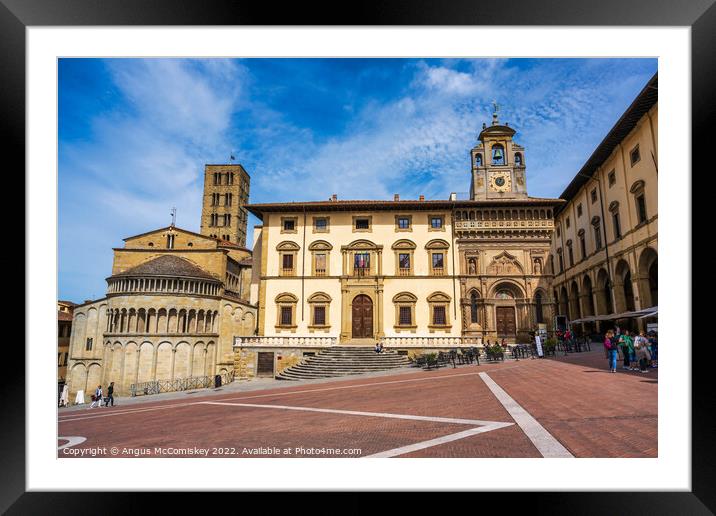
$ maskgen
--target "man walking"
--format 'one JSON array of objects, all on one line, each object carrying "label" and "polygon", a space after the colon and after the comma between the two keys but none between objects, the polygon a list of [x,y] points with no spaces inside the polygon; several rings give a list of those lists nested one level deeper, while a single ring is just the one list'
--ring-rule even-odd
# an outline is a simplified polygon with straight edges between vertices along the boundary
[{"label": "man walking", "polygon": [[109,406],[110,402],[113,407],[114,405],[113,391],[114,389],[114,382],[111,382],[107,390],[107,399],[105,405],[105,407]]}]

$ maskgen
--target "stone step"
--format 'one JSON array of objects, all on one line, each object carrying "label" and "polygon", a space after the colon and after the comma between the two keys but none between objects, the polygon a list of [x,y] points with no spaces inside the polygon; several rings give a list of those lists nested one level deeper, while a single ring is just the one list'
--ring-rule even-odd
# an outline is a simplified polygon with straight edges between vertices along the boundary
[{"label": "stone step", "polygon": [[380,354],[376,354],[372,346],[338,346],[322,350],[313,356],[306,357],[302,362],[286,369],[277,375],[276,378],[288,380],[327,378],[360,374],[395,369],[409,366],[410,362],[406,355],[400,355],[394,351],[388,351]]}]

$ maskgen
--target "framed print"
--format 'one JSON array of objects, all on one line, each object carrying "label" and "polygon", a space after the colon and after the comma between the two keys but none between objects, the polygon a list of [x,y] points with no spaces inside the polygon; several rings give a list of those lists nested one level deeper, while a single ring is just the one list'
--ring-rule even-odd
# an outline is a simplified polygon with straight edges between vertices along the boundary
[{"label": "framed print", "polygon": [[656,514],[712,512],[713,427],[704,419],[714,398],[705,382],[706,354],[690,345],[707,304],[692,297],[691,277],[702,253],[692,251],[690,206],[702,206],[706,185],[692,192],[693,170],[708,170],[707,126],[712,117],[715,7],[708,1],[659,10],[645,2],[590,4],[510,4],[356,8],[354,25],[287,10],[271,13],[256,6],[161,2],[146,6],[4,1],[2,6],[5,140],[25,173],[26,325],[25,353],[7,352],[3,509],[13,513],[129,509],[133,497],[105,491],[478,491],[516,491],[564,513],[607,513],[630,504]]}]

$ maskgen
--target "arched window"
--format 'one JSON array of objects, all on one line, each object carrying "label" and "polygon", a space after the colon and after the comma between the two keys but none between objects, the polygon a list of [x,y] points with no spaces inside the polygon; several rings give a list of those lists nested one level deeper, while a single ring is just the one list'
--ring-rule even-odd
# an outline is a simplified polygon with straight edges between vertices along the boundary
[{"label": "arched window", "polygon": [[477,167],[481,167],[482,165],[482,155],[480,154],[476,154],[475,157],[475,166]]},{"label": "arched window", "polygon": [[478,296],[476,291],[472,291],[470,299],[470,305],[471,323],[476,324],[478,323]]},{"label": "arched window", "polygon": [[515,154],[515,158],[514,158],[516,167],[517,166],[522,166],[522,156],[519,152]]},{"label": "arched window", "polygon": [[492,165],[506,165],[505,158],[505,151],[503,145],[497,144],[492,146]]},{"label": "arched window", "polygon": [[543,309],[542,304],[543,300],[542,299],[542,295],[539,291],[535,296],[535,315],[537,324],[544,323]]}]

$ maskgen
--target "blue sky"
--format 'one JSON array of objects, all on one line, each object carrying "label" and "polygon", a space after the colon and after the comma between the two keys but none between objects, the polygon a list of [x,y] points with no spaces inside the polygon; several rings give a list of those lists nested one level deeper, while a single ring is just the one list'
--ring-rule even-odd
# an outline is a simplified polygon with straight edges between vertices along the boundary
[{"label": "blue sky", "polygon": [[[334,193],[343,199],[389,199],[396,192],[403,198],[447,198],[450,192],[469,191],[469,153],[483,122],[490,124],[493,98],[500,106],[500,119],[517,130],[516,141],[526,147],[527,185],[530,195],[557,197],[658,67],[654,59],[63,59],[59,63],[59,298],[78,302],[103,296],[112,266],[112,247],[122,247],[122,238],[169,225],[171,206],[177,206],[177,226],[199,231],[203,164],[227,162],[231,151],[251,175],[250,202],[324,200]],[[249,220],[249,235],[256,220]]]}]

